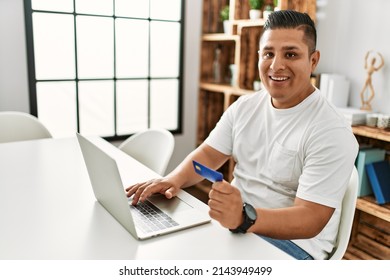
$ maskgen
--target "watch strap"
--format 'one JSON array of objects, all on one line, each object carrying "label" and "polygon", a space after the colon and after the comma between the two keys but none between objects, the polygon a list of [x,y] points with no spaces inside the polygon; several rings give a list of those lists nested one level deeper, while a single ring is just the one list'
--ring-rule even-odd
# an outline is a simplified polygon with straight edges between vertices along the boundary
[{"label": "watch strap", "polygon": [[244,203],[243,206],[243,211],[242,211],[244,218],[243,223],[235,229],[229,229],[231,232],[236,233],[246,233],[249,228],[255,223],[256,219],[251,219],[247,214],[247,206],[248,208],[252,208],[252,210],[254,210],[253,206],[247,203]]}]

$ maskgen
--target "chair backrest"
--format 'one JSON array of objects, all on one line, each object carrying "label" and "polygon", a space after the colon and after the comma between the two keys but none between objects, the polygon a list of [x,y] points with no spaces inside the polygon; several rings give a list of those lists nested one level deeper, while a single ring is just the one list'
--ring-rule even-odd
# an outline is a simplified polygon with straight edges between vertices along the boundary
[{"label": "chair backrest", "polygon": [[358,187],[358,173],[356,167],[354,167],[351,176],[347,189],[342,202],[342,207],[339,228],[336,245],[332,253],[329,258],[331,260],[338,260],[342,259],[347,249],[350,238],[351,232],[356,206]]},{"label": "chair backrest", "polygon": [[131,136],[119,145],[119,149],[123,151],[150,168],[160,175],[164,175],[165,172],[173,152],[175,141],[172,133],[165,129],[148,129],[137,133]]},{"label": "chair backrest", "polygon": [[48,129],[39,121],[36,117],[26,113],[21,112],[9,111],[0,112],[0,143],[20,141],[47,138],[52,138],[52,136]]}]

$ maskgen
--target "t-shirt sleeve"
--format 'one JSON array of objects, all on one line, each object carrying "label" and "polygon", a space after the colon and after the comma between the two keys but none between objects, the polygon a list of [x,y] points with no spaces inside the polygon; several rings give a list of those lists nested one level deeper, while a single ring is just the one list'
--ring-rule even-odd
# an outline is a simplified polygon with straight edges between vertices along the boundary
[{"label": "t-shirt sleeve", "polygon": [[205,143],[222,153],[226,155],[231,155],[233,147],[233,129],[234,119],[235,113],[240,102],[238,100],[228,107],[228,108],[223,114],[213,130],[212,130],[207,138],[206,137]]}]

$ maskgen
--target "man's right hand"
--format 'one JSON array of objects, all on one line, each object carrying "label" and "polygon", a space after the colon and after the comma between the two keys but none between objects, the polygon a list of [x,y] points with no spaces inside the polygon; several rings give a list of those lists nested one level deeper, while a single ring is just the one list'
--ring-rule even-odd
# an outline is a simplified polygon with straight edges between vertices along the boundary
[{"label": "man's right hand", "polygon": [[153,194],[158,193],[163,194],[169,199],[177,195],[180,188],[171,183],[168,179],[164,178],[153,179],[148,181],[136,184],[126,188],[127,198],[133,196],[132,205],[136,205],[140,201],[144,201]]}]

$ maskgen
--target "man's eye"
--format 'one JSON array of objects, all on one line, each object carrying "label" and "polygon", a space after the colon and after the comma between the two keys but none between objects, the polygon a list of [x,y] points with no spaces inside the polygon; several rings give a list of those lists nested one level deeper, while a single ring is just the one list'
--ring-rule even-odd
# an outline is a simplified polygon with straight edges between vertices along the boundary
[{"label": "man's eye", "polygon": [[289,58],[293,58],[297,56],[295,53],[286,53],[286,57]]},{"label": "man's eye", "polygon": [[263,55],[262,55],[264,59],[272,58],[273,57],[273,53],[267,52],[268,53],[263,53]]}]

